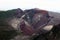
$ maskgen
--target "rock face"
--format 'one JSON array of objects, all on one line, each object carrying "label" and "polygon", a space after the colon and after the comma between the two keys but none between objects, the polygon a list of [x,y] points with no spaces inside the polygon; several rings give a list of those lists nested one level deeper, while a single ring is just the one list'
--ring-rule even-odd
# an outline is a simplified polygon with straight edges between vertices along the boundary
[{"label": "rock face", "polygon": [[[40,29],[43,30],[42,27],[45,25],[47,25],[45,24],[49,22],[49,18],[48,11],[36,9],[28,9],[30,10],[26,10],[24,11],[26,15],[23,19],[24,20],[24,24],[22,26],[23,21],[20,25],[21,29],[22,30],[24,34],[31,35],[37,32],[37,33],[40,32],[41,34]],[[28,22],[28,26],[27,24]]]},{"label": "rock face", "polygon": [[[53,27],[51,28],[48,25],[52,25],[53,26],[53,25],[57,25],[60,24],[60,18],[59,17],[60,17],[60,13],[56,13],[56,12],[50,12],[50,11],[40,10],[40,9],[29,9],[29,10],[26,10],[24,11],[26,13],[26,16],[24,17],[24,20],[27,22],[28,22],[29,25],[31,25],[30,27],[26,26],[26,22],[24,27],[25,29],[22,28],[21,29],[26,30],[27,29],[27,31],[25,32],[23,31],[24,33],[29,33],[30,34],[30,33],[33,34],[32,32],[37,32],[37,33],[41,33],[42,32],[42,33],[45,33],[46,31],[50,31]],[[48,29],[45,29],[45,27],[47,25],[47,27]],[[29,31],[28,29],[30,29],[30,32]],[[31,32],[31,30],[33,31]],[[31,29],[30,29],[31,26]],[[35,30],[38,30],[38,31]],[[26,26],[26,28],[25,27]],[[50,29],[48,30],[48,29]],[[44,28],[44,29],[43,28]],[[33,29],[33,30],[32,29]]]}]

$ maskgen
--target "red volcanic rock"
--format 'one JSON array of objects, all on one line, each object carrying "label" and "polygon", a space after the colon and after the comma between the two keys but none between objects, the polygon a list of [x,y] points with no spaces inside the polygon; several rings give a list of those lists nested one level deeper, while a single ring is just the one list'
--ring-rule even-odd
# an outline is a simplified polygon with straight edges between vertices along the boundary
[{"label": "red volcanic rock", "polygon": [[20,26],[21,30],[22,30],[23,34],[28,35],[32,35],[34,33],[34,29],[32,29],[30,25],[25,24],[25,22],[23,21]]},{"label": "red volcanic rock", "polygon": [[[41,26],[44,27],[42,25],[46,24],[49,20],[48,21],[49,18],[48,11],[36,9],[30,9],[28,10],[23,11],[27,14],[26,15],[23,19],[25,20],[24,22],[22,22],[20,26],[22,31],[23,31],[24,34],[31,35],[35,32],[38,32],[36,31],[41,29],[37,29]],[[28,23],[26,25],[25,21]],[[30,25],[27,25],[28,24]]]}]

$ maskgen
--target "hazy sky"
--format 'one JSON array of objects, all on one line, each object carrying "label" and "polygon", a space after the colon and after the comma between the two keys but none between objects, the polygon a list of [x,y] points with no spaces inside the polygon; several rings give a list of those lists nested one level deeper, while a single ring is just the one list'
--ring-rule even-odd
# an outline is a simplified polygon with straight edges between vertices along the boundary
[{"label": "hazy sky", "polygon": [[46,10],[53,11],[60,12],[60,0],[0,0],[0,10],[7,10],[11,9],[20,8],[24,10],[26,9],[37,8]]}]

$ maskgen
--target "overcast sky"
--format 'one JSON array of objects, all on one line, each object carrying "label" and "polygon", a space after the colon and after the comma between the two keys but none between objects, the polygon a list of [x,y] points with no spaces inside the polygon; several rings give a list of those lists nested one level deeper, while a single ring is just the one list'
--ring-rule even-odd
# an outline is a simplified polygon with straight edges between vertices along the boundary
[{"label": "overcast sky", "polygon": [[60,0],[0,0],[0,10],[6,10],[13,9],[20,8],[24,10],[26,9],[37,8],[47,10],[51,11],[60,12]]}]

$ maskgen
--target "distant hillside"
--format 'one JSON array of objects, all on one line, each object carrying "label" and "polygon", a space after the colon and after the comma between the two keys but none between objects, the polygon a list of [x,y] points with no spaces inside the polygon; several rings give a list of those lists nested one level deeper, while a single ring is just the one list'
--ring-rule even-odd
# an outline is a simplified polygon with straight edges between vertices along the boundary
[{"label": "distant hillside", "polygon": [[56,12],[52,12],[48,11],[50,16],[52,16],[56,18],[60,18],[60,13]]},{"label": "distant hillside", "polygon": [[21,17],[21,16],[23,13],[24,12],[20,9],[11,9],[13,10],[1,11],[0,12],[0,18],[5,18],[16,17]]}]

